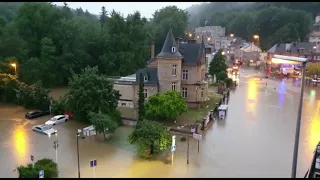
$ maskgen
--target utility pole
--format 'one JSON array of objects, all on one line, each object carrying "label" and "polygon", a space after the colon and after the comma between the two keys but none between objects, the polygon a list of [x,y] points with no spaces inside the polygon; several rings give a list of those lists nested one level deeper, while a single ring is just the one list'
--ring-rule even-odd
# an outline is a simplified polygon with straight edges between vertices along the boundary
[{"label": "utility pole", "polygon": [[81,133],[81,131],[79,128],[76,136],[77,142],[77,154],[78,168],[78,178],[80,178],[80,169],[79,154],[79,137]]},{"label": "utility pole", "polygon": [[187,164],[189,164],[189,134],[188,136],[187,149]]}]

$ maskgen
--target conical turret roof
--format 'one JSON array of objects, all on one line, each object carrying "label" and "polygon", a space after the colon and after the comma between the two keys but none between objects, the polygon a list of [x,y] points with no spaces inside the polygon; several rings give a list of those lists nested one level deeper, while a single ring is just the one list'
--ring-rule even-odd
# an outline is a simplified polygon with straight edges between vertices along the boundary
[{"label": "conical turret roof", "polygon": [[175,40],[174,36],[172,32],[172,31],[171,27],[169,31],[167,34],[167,36],[164,43],[161,52],[156,56],[158,57],[167,58],[182,57],[182,56],[179,52]]}]

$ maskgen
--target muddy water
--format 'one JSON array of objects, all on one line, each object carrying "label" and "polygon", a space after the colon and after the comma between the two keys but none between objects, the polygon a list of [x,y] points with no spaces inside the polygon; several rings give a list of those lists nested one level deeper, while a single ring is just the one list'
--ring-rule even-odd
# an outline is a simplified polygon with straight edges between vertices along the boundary
[{"label": "muddy water", "polygon": [[[115,135],[109,142],[103,142],[99,137],[96,141],[93,137],[79,140],[80,155],[81,177],[209,177],[290,177],[295,127],[299,97],[299,88],[292,86],[291,81],[281,82],[257,78],[255,72],[247,71],[241,73],[237,90],[231,93],[228,114],[226,120],[218,120],[204,134],[204,140],[200,142],[200,152],[197,152],[197,141],[190,139],[190,153],[189,162],[187,166],[187,142],[181,142],[177,137],[177,150],[174,155],[174,160],[172,165],[170,153],[165,153],[156,160],[141,160],[135,156],[134,148],[127,144],[126,138],[133,129],[129,127],[122,127],[117,130]],[[32,126],[43,123],[50,118],[49,116],[27,121],[23,118],[26,111],[15,106],[1,106],[0,108],[0,126],[1,130],[0,143],[0,161],[4,164],[0,168],[0,177],[17,177],[17,173],[13,171],[18,165],[30,163],[30,155],[34,156],[35,160],[46,157],[56,159],[53,142],[56,138],[59,142],[58,159],[60,177],[77,177],[76,134],[76,130],[87,126],[73,121],[55,126],[58,131],[58,136],[49,137],[31,131]],[[300,144],[298,172],[298,177],[302,177],[309,167],[315,145],[320,139],[320,118],[319,114],[320,104],[320,91],[306,88]],[[95,169],[88,167],[91,159],[97,159],[98,165]]]}]

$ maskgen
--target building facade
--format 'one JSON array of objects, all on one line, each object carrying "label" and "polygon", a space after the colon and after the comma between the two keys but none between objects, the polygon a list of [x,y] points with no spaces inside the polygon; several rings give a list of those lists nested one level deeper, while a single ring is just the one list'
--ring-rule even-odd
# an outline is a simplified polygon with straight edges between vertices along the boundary
[{"label": "building facade", "polygon": [[161,93],[172,90],[180,93],[185,100],[189,107],[193,108],[200,107],[207,99],[208,89],[208,85],[205,74],[206,72],[206,48],[203,41],[199,45],[196,41],[182,42],[181,43],[179,38],[175,39],[170,28],[161,51],[158,55],[154,56],[154,50],[151,51],[151,59],[148,63],[146,68],[140,69],[136,72],[135,77],[133,75],[116,80],[113,87],[120,92],[121,96],[119,102],[119,106],[131,107],[133,108],[137,107],[138,94],[139,88],[140,74],[142,74],[145,87],[144,91],[145,99],[157,93]]},{"label": "building facade", "polygon": [[[214,41],[221,36],[225,36],[226,29],[224,28],[226,27],[216,26],[204,26],[206,27],[201,27],[195,28],[195,37],[197,41],[197,43],[201,43],[203,41],[208,44],[212,45],[216,42]],[[204,39],[201,38],[203,37]]]},{"label": "building facade", "polygon": [[240,48],[235,49],[234,54],[234,56],[236,60],[244,61],[258,61],[260,58],[261,49],[252,42],[253,43],[249,43],[245,44]]}]

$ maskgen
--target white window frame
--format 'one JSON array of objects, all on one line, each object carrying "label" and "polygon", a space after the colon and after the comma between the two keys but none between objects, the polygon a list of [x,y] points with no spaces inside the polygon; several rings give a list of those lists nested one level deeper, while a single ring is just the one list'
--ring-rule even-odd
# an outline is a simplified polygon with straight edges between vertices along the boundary
[{"label": "white window frame", "polygon": [[176,76],[177,74],[177,66],[178,65],[174,64],[172,66],[172,76]]},{"label": "white window frame", "polygon": [[201,88],[201,96],[203,99],[204,95],[204,88]]},{"label": "white window frame", "polygon": [[176,91],[176,82],[172,82],[172,91]]},{"label": "white window frame", "polygon": [[183,70],[182,73],[182,80],[188,80],[188,70]]},{"label": "white window frame", "polygon": [[182,88],[182,96],[183,98],[187,98],[188,95],[187,88]]},{"label": "white window frame", "polygon": [[172,47],[171,51],[174,52],[176,52],[176,47]]},{"label": "white window frame", "polygon": [[148,76],[144,76],[144,82],[147,82],[148,80]]},{"label": "white window frame", "polygon": [[148,96],[148,90],[146,89],[144,89],[143,94],[144,94],[144,98],[147,98]]}]

